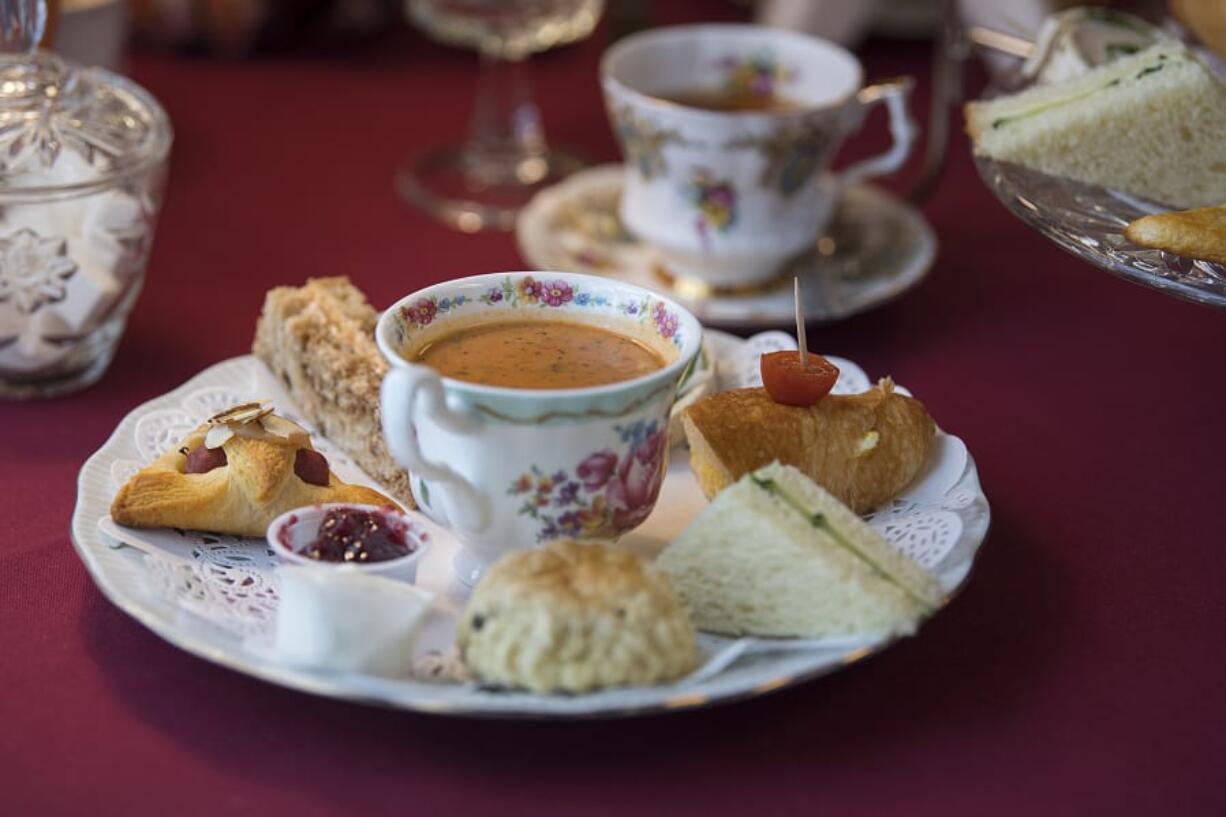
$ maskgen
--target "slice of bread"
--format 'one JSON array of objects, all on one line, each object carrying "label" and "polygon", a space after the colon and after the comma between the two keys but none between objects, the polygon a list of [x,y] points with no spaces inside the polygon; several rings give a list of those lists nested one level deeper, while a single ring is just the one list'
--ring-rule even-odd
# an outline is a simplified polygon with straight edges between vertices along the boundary
[{"label": "slice of bread", "polygon": [[698,629],[730,635],[816,638],[841,635],[911,634],[921,618],[941,604],[944,594],[937,580],[882,539],[867,523],[795,468],[774,463],[749,474],[722,492],[659,557],[656,565],[667,574],[687,604]]},{"label": "slice of bread", "polygon": [[1035,87],[1014,95],[966,105],[966,124],[977,154],[1023,165],[1053,175],[1119,190],[1182,208],[1226,202],[1226,89],[1180,42],[1164,41],[1145,50],[1094,69],[1069,82]]},{"label": "slice of bread", "polygon": [[375,344],[374,331],[378,316],[365,297],[346,277],[311,279],[303,287],[278,287],[268,291],[253,341],[253,352],[280,378],[306,419],[408,508],[415,508],[407,472],[394,461],[386,446],[381,426],[380,387],[388,366]]},{"label": "slice of bread", "polygon": [[1125,235],[1133,244],[1166,251],[1180,256],[1226,264],[1226,204],[1146,216],[1131,223],[1125,230]]}]

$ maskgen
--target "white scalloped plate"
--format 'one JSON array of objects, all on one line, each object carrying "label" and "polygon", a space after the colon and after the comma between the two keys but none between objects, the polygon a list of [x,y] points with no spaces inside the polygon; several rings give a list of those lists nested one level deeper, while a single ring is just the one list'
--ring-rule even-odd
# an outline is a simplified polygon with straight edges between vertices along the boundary
[{"label": "white scalloped plate", "polygon": [[[698,672],[672,685],[607,690],[577,697],[489,690],[474,684],[439,680],[430,669],[437,650],[449,645],[456,613],[462,608],[466,590],[454,580],[450,566],[457,544],[444,529],[431,526],[434,544],[419,568],[418,583],[435,591],[440,599],[421,636],[419,659],[401,678],[327,672],[286,665],[269,648],[277,611],[276,566],[263,541],[167,530],[133,533],[107,526],[109,506],[118,485],[202,418],[235,399],[271,398],[290,417],[297,411],[276,378],[254,357],[244,356],[213,365],[173,391],[132,410],[81,470],[72,525],[73,543],[96,584],[112,602],[172,644],[215,663],[284,686],[322,695],[420,711],[479,717],[605,717],[698,707],[752,696],[787,687],[861,659],[887,646],[889,639],[801,641],[700,637],[708,660]],[[951,594],[964,583],[989,526],[989,509],[972,460],[959,438],[942,433],[923,474],[894,502],[869,517],[870,524],[932,571]],[[655,513],[620,545],[650,558],[678,534],[706,503],[680,451],[675,451]],[[746,363],[763,349],[793,345],[788,336],[773,332],[746,341],[709,330],[708,349],[719,389],[744,384],[754,373]],[[343,480],[375,484],[317,433],[313,439]],[[838,391],[858,391],[870,382],[861,369],[849,361],[840,361],[843,371]]]}]

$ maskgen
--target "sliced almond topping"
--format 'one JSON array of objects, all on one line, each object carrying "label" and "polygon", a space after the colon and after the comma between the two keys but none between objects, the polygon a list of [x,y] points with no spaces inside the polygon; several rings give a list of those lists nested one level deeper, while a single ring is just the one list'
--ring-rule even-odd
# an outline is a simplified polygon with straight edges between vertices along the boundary
[{"label": "sliced almond topping", "polygon": [[240,404],[215,415],[207,421],[209,425],[216,425],[232,423],[248,423],[259,419],[272,413],[273,407],[270,401],[263,400]]},{"label": "sliced almond topping", "polygon": [[309,440],[309,433],[299,425],[279,415],[271,414],[261,418],[260,424],[265,432],[286,442],[298,445],[305,445]]},{"label": "sliced almond topping", "polygon": [[204,443],[207,448],[214,449],[221,447],[227,441],[234,436],[235,432],[231,426],[225,425],[213,425],[208,430],[206,434]]}]

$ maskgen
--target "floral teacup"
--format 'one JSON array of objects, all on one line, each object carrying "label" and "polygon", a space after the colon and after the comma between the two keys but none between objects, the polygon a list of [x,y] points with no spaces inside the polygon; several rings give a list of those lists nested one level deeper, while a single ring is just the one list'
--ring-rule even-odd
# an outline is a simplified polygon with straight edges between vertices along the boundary
[{"label": "floral teacup", "polygon": [[[611,540],[643,523],[655,504],[667,466],[669,413],[677,388],[693,364],[701,346],[701,324],[678,304],[646,289],[598,277],[556,272],[514,272],[468,277],[430,287],[401,299],[381,316],[376,331],[378,346],[391,365],[382,387],[382,425],[392,455],[412,473],[411,488],[422,511],[457,534],[464,546],[455,566],[462,581],[474,583],[486,566],[504,553],[561,537],[585,540]],[[525,389],[490,386],[443,377],[430,368],[411,362],[424,346],[473,322],[550,319],[595,325],[634,338],[663,356],[663,367],[637,378],[589,388]]]},{"label": "floral teacup", "polygon": [[[785,262],[816,243],[846,185],[898,169],[908,156],[916,134],[904,108],[910,79],[862,87],[862,67],[853,55],[831,42],[800,33],[751,25],[702,24],[649,30],[620,40],[602,59],[601,72],[606,103],[626,161],[626,180],[619,212],[625,226],[656,248],[670,273],[715,287],[736,288],[757,284],[777,274]],[[857,163],[836,174],[826,171],[841,142],[860,127],[869,108],[878,103],[887,104],[893,145],[885,154]],[[741,98],[785,99],[788,105],[746,110],[716,110],[670,101],[670,95],[715,96],[722,93]]]}]

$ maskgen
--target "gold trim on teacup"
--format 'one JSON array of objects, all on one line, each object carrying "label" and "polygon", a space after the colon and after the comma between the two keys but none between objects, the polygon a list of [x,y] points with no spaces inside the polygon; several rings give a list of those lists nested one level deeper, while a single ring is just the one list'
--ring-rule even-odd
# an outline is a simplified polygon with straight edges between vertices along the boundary
[{"label": "gold trim on teacup", "polygon": [[761,282],[727,286],[716,285],[687,276],[678,276],[669,272],[661,263],[657,262],[652,267],[653,275],[662,283],[667,286],[679,297],[690,300],[700,300],[717,297],[750,297],[777,291],[787,284],[788,276],[781,274]]}]

